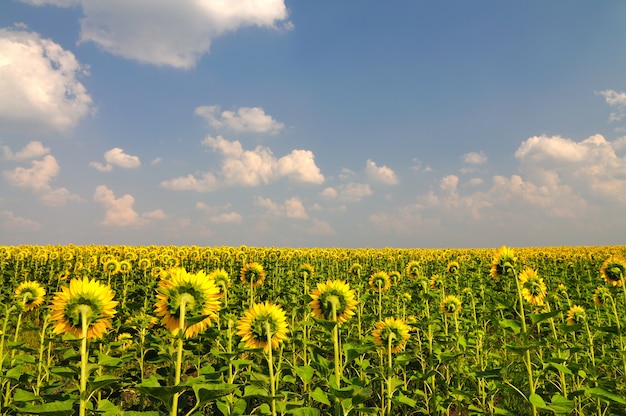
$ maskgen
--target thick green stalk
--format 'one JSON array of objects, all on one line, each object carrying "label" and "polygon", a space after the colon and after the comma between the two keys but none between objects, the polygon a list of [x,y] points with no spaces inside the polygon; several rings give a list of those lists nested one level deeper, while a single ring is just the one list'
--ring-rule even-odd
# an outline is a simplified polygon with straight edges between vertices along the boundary
[{"label": "thick green stalk", "polygon": [[[528,335],[526,322],[524,308],[524,300],[522,294],[521,288],[516,274],[514,277],[516,281],[517,290],[518,294],[519,312],[521,320],[523,337],[524,337],[524,342],[528,342]],[[527,372],[530,395],[535,394],[535,387],[530,353],[530,349],[526,345],[525,352],[523,359]],[[533,416],[538,415],[536,406],[530,401]]]},{"label": "thick green stalk", "polygon": [[274,373],[273,359],[272,346],[272,338],[271,327],[270,322],[265,321],[265,326],[267,338],[267,349],[268,347],[267,359],[269,371],[270,395],[272,396],[271,403],[271,408],[272,416],[276,416],[276,402],[275,398],[276,394],[276,383]]},{"label": "thick green stalk", "polygon": [[[179,330],[177,344],[177,353],[175,371],[175,375],[174,386],[179,386],[181,379],[182,367],[183,347],[185,327],[185,319],[187,298],[188,294],[181,297],[180,305]],[[177,391],[173,396],[170,416],[177,416],[178,410],[178,400],[180,395]]]},{"label": "thick green stalk", "polygon": [[82,335],[80,355],[81,355],[81,367],[79,391],[79,416],[85,416],[88,399],[87,391],[88,371],[88,353],[87,344],[88,320],[91,310],[89,306],[81,305],[79,308],[81,319],[81,327]]}]

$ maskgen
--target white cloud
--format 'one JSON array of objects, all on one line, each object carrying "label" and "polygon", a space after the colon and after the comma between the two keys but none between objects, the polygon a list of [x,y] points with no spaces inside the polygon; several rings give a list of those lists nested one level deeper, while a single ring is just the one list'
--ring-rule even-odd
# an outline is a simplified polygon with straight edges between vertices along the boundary
[{"label": "white cloud", "polygon": [[376,163],[368,159],[366,163],[366,172],[367,176],[371,181],[387,185],[396,185],[398,182],[397,176],[393,170],[386,166],[377,166]]},{"label": "white cloud", "polygon": [[114,148],[104,153],[104,158],[107,164],[103,164],[98,162],[91,162],[89,165],[102,172],[108,172],[112,170],[114,165],[122,168],[129,169],[138,168],[141,164],[140,159],[136,156],[126,154],[122,148]]},{"label": "white cloud", "polygon": [[485,155],[483,151],[479,151],[481,152],[470,152],[463,155],[462,158],[465,163],[477,165],[484,164],[488,159],[486,155]]},{"label": "white cloud", "polygon": [[50,130],[65,131],[74,127],[81,119],[94,111],[91,98],[84,87],[78,80],[79,75],[86,74],[86,70],[82,67],[73,54],[50,40],[41,38],[39,34],[16,29],[5,28],[0,30],[0,104],[0,129],[10,131],[32,132],[38,133]]},{"label": "white cloud", "polygon": [[611,107],[615,108],[617,110],[611,113],[609,120],[612,121],[618,121],[624,118],[626,114],[626,92],[619,92],[611,89],[597,92],[595,93],[604,97],[607,104]]},{"label": "white cloud", "polygon": [[140,62],[184,68],[192,68],[203,54],[207,54],[213,40],[229,32],[251,26],[274,28],[282,22],[288,28],[288,12],[283,0],[252,0],[242,1],[220,0],[135,0],[131,1],[121,0],[95,1],[91,0],[25,0],[32,4],[53,4],[59,6],[81,5],[84,15],[80,22],[81,27],[80,42],[94,42],[101,48],[110,53]]},{"label": "white cloud", "polygon": [[252,150],[244,150],[239,141],[229,142],[220,135],[216,138],[209,136],[202,141],[202,145],[221,153],[223,157],[220,170],[218,175],[209,172],[203,173],[200,179],[192,175],[172,179],[161,183],[162,187],[178,190],[195,190],[201,192],[216,190],[219,186],[243,186],[250,187],[271,183],[284,178],[298,183],[323,184],[324,178],[315,163],[313,153],[306,150],[294,150],[289,154],[276,159],[270,148],[259,146]]},{"label": "white cloud", "polygon": [[150,218],[160,218],[164,217],[163,212],[158,210],[141,216],[135,211],[133,207],[135,200],[132,195],[126,194],[119,198],[116,198],[112,190],[104,185],[101,185],[96,188],[94,195],[94,201],[99,203],[105,207],[105,218],[100,224],[104,226],[125,227],[138,227],[148,224],[148,219],[146,216]]},{"label": "white cloud", "polygon": [[[217,206],[210,206],[203,202],[196,202],[196,209],[205,212],[209,214],[208,220],[212,223],[220,224],[223,223],[239,224],[243,221],[243,217],[239,214],[237,212],[231,211],[231,207],[230,204],[221,207]],[[229,212],[220,212],[225,210]]]},{"label": "white cloud", "polygon": [[9,228],[21,230],[38,231],[42,228],[41,224],[39,222],[15,215],[12,211],[5,210],[0,212],[6,219],[4,222],[4,225]]},{"label": "white cloud", "polygon": [[306,219],[309,217],[301,200],[295,197],[287,199],[283,204],[275,203],[270,198],[256,197],[255,203],[259,206],[266,209],[271,216],[297,219]]},{"label": "white cloud", "polygon": [[220,112],[220,106],[203,106],[195,108],[195,114],[200,116],[207,120],[211,126],[219,129],[226,128],[239,132],[248,132],[276,134],[284,128],[284,124],[277,121],[265,113],[262,107],[241,107],[234,111],[224,111]]},{"label": "white cloud", "polygon": [[50,155],[46,155],[42,160],[32,160],[30,168],[18,167],[12,170],[3,171],[3,175],[6,181],[12,186],[27,189],[34,191],[45,205],[54,206],[64,206],[69,200],[81,201],[81,198],[73,194],[64,188],[52,188],[51,181],[58,175],[60,168],[54,156]]},{"label": "white cloud", "polygon": [[43,156],[50,153],[50,148],[44,147],[42,143],[38,141],[31,141],[23,148],[14,154],[8,146],[2,146],[2,150],[4,155],[3,158],[7,160],[17,161],[21,161],[35,159]]},{"label": "white cloud", "polygon": [[335,199],[338,197],[339,193],[335,188],[331,187],[327,187],[319,194],[322,198],[330,200],[331,199]]},{"label": "white cloud", "polygon": [[336,235],[336,231],[334,229],[331,224],[326,221],[314,219],[313,224],[308,230],[309,234],[316,235],[326,235],[324,236]]},{"label": "white cloud", "polygon": [[369,184],[352,182],[346,184],[341,186],[339,190],[339,199],[344,201],[351,202],[359,202],[362,198],[373,195]]}]

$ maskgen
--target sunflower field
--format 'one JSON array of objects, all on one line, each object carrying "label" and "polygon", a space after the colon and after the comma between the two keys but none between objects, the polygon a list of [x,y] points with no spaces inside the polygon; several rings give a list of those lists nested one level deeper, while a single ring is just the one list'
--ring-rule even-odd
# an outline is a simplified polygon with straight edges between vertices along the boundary
[{"label": "sunflower field", "polygon": [[337,415],[626,415],[626,246],[464,249],[320,249],[172,246],[33,246],[0,246],[0,311],[0,415],[226,415]]}]

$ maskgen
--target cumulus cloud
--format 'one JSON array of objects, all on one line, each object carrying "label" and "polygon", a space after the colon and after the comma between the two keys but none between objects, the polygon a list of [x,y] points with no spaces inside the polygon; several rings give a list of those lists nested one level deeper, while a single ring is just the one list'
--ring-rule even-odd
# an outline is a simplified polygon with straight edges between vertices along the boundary
[{"label": "cumulus cloud", "polygon": [[273,202],[270,198],[257,197],[255,201],[256,205],[266,209],[271,216],[297,219],[306,219],[309,217],[301,200],[295,197],[287,199],[283,204]]},{"label": "cumulus cloud", "polygon": [[313,224],[308,230],[309,234],[316,235],[321,235],[326,236],[335,235],[336,233],[335,229],[331,225],[331,224],[326,221],[314,219]]},{"label": "cumulus cloud", "polygon": [[60,6],[68,6],[81,5],[84,15],[80,22],[80,42],[93,42],[109,53],[145,63],[183,68],[192,68],[203,54],[208,53],[213,40],[227,33],[251,26],[270,28],[289,27],[288,12],[283,0],[259,0],[239,1],[217,0],[182,0],[173,2],[169,0],[114,0],[104,1],[82,0],[23,0],[24,2],[38,5],[49,4]]},{"label": "cumulus cloud", "polygon": [[487,157],[482,150],[479,152],[471,152],[467,153],[462,156],[462,160],[466,163],[474,165],[478,165],[483,164],[489,159]]},{"label": "cumulus cloud", "polygon": [[82,199],[64,188],[52,188],[51,181],[59,174],[60,168],[54,156],[50,155],[46,155],[42,160],[32,160],[30,168],[18,167],[12,170],[3,171],[3,176],[9,185],[20,188],[29,189],[35,193],[45,205],[52,206],[63,206],[69,201],[81,201]]},{"label": "cumulus cloud", "polygon": [[42,143],[38,141],[30,141],[25,147],[18,151],[14,153],[8,146],[2,146],[3,155],[3,159],[7,160],[16,161],[22,161],[34,159],[41,157],[50,153],[50,148],[44,147]]},{"label": "cumulus cloud", "polygon": [[284,124],[277,121],[265,113],[262,107],[241,107],[234,111],[221,111],[220,106],[203,106],[195,108],[195,114],[204,118],[213,127],[219,129],[227,128],[239,132],[248,132],[276,134],[284,128]]},{"label": "cumulus cloud", "polygon": [[101,204],[105,209],[105,218],[100,224],[104,226],[121,227],[140,227],[148,224],[150,220],[166,218],[166,215],[162,210],[158,209],[141,214],[137,213],[133,207],[135,200],[131,194],[126,194],[116,199],[114,192],[104,185],[99,185],[94,192],[93,200]]},{"label": "cumulus cloud", "polygon": [[12,211],[5,210],[0,212],[5,218],[4,225],[8,228],[19,230],[38,231],[42,228],[40,223],[36,221],[21,217],[13,213]]},{"label": "cumulus cloud", "polygon": [[626,92],[621,92],[608,89],[610,90],[605,90],[596,92],[596,94],[604,97],[607,104],[611,107],[615,109],[615,111],[611,112],[609,120],[612,121],[618,121],[624,118],[626,114]]},{"label": "cumulus cloud", "polygon": [[87,73],[86,69],[78,62],[74,55],[49,39],[42,39],[39,34],[14,28],[0,29],[0,104],[0,130],[35,133],[45,132],[49,130],[64,131],[75,127],[80,120],[94,111],[92,100],[85,88],[79,81],[78,77]]},{"label": "cumulus cloud", "polygon": [[138,168],[141,164],[140,159],[136,156],[126,154],[122,148],[114,148],[104,153],[105,164],[97,162],[91,162],[89,165],[102,172],[108,172],[112,170],[114,165],[122,168],[129,169]]},{"label": "cumulus cloud", "polygon": [[367,176],[372,182],[379,183],[387,185],[396,185],[398,181],[397,177],[394,171],[390,168],[386,166],[377,166],[376,163],[368,159],[366,163],[366,172]]},{"label": "cumulus cloud", "polygon": [[[234,224],[238,224],[243,221],[243,217],[238,213],[230,210],[231,208],[229,204],[223,207],[211,206],[208,205],[203,202],[199,202],[196,204],[196,208],[201,211],[205,212],[209,215],[208,219],[211,223],[220,224],[225,223]],[[229,212],[221,212],[225,210]]]},{"label": "cumulus cloud", "polygon": [[161,186],[169,189],[182,190],[195,190],[201,192],[214,190],[221,186],[242,186],[249,187],[272,183],[283,178],[299,183],[320,184],[324,182],[324,177],[315,163],[313,152],[306,150],[294,150],[287,155],[277,158],[273,154],[270,148],[259,146],[252,150],[244,150],[239,141],[228,141],[221,136],[215,137],[208,136],[202,141],[202,145],[222,154],[221,170],[216,174],[209,172],[205,173],[199,178],[191,174],[181,177],[161,182]]}]

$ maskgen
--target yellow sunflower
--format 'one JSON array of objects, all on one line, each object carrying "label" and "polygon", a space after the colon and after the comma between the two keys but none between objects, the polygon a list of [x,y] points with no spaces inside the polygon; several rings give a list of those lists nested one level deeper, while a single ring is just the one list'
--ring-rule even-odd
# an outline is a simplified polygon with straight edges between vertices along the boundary
[{"label": "yellow sunflower", "polygon": [[311,264],[307,263],[304,263],[299,267],[298,272],[298,276],[301,278],[310,278],[313,276],[314,272],[314,268]]},{"label": "yellow sunflower", "polygon": [[502,246],[494,255],[491,265],[490,272],[490,277],[495,277],[497,278],[509,275],[513,273],[515,264],[517,260],[512,249]]},{"label": "yellow sunflower", "polygon": [[241,281],[247,284],[250,284],[255,287],[261,285],[265,279],[266,275],[264,270],[262,266],[257,262],[253,262],[246,265],[241,269],[240,275]]},{"label": "yellow sunflower", "polygon": [[607,303],[610,299],[611,295],[609,290],[608,288],[603,286],[600,286],[595,289],[593,296],[594,302],[597,306],[602,306]]},{"label": "yellow sunflower", "polygon": [[626,260],[616,257],[611,257],[604,262],[601,267],[600,272],[605,281],[610,284],[614,286],[621,287],[626,276]]},{"label": "yellow sunflower", "polygon": [[449,274],[458,274],[459,272],[460,265],[459,264],[457,261],[453,261],[449,262],[446,268],[446,272]]},{"label": "yellow sunflower", "polygon": [[406,275],[412,278],[418,278],[420,275],[420,263],[417,261],[411,261],[407,264],[406,269]]},{"label": "yellow sunflower", "polygon": [[245,312],[243,316],[237,321],[237,335],[239,335],[247,348],[263,348],[267,353],[269,350],[267,324],[269,325],[271,348],[276,349],[287,337],[288,329],[285,311],[279,306],[269,302],[255,304]]},{"label": "yellow sunflower", "polygon": [[61,287],[61,291],[56,293],[50,305],[51,313],[51,321],[55,323],[52,331],[57,334],[71,333],[80,338],[82,335],[81,310],[88,310],[88,320],[87,339],[94,339],[101,338],[112,325],[110,320],[116,313],[115,308],[119,302],[113,300],[114,294],[109,286],[94,280],[86,278],[80,279],[71,279],[69,286]]},{"label": "yellow sunflower", "polygon": [[25,312],[36,308],[43,304],[46,291],[37,281],[27,281],[20,284],[15,291],[15,297],[19,304]]},{"label": "yellow sunflower", "polygon": [[368,282],[371,289],[382,292],[388,290],[391,286],[391,282],[388,274],[382,270],[371,275]]},{"label": "yellow sunflower", "polygon": [[216,286],[218,287],[220,295],[223,295],[230,285],[230,279],[228,273],[223,269],[218,269],[211,272],[208,276],[208,278],[213,280]]},{"label": "yellow sunflower", "polygon": [[574,305],[568,310],[566,319],[568,324],[573,325],[577,324],[582,323],[586,320],[586,312],[584,308],[578,305]]},{"label": "yellow sunflower", "polygon": [[544,300],[547,293],[547,288],[542,278],[538,274],[536,270],[529,268],[525,268],[519,275],[518,277],[521,289],[522,297],[530,304],[540,306],[544,304]]},{"label": "yellow sunflower", "polygon": [[443,300],[441,306],[442,311],[447,315],[456,315],[461,311],[462,301],[457,296],[453,295],[447,295]]},{"label": "yellow sunflower", "polygon": [[388,347],[389,338],[391,338],[391,352],[395,353],[403,351],[410,336],[410,327],[401,319],[390,317],[376,323],[375,328],[372,333],[375,344],[384,348]]},{"label": "yellow sunflower", "polygon": [[308,304],[312,309],[313,315],[319,319],[332,320],[332,304],[335,304],[336,319],[338,323],[342,323],[346,321],[354,315],[357,302],[355,298],[355,291],[350,289],[348,284],[344,281],[338,280],[330,280],[325,283],[318,283],[316,288],[311,293],[312,301]]},{"label": "yellow sunflower", "polygon": [[[177,335],[180,330],[181,306],[184,302],[185,308],[185,324],[183,328],[186,339],[192,337],[206,330],[217,317],[217,313],[220,308],[220,290],[212,279],[207,278],[205,272],[189,273],[184,268],[175,268],[168,271],[168,275],[160,281],[157,290],[155,309],[156,315],[162,317],[162,323],[172,334]],[[196,321],[192,325],[187,325],[188,320]]]},{"label": "yellow sunflower", "polygon": [[117,260],[112,258],[112,259],[107,260],[103,265],[104,271],[108,272],[110,275],[114,275],[120,272],[121,270],[120,264]]},{"label": "yellow sunflower", "polygon": [[353,263],[350,267],[349,270],[349,274],[358,278],[359,277],[360,277],[363,270],[363,268],[361,264],[357,263]]}]

